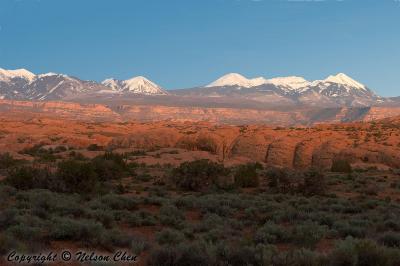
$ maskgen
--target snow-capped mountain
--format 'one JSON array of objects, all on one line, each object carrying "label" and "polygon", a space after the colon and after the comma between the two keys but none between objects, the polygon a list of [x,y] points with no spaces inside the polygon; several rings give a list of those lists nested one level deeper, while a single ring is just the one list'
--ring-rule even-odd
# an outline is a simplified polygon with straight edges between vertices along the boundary
[{"label": "snow-capped mountain", "polygon": [[21,79],[29,81],[32,81],[36,75],[25,69],[7,70],[0,68],[0,81],[6,81],[4,82],[10,81],[14,79]]},{"label": "snow-capped mountain", "polygon": [[26,87],[25,94],[29,99],[40,100],[56,100],[73,98],[82,94],[101,90],[102,86],[92,81],[84,81],[77,78],[61,74],[51,73],[37,75],[33,81]]},{"label": "snow-capped mountain", "polygon": [[57,100],[70,98],[91,91],[100,90],[102,86],[92,81],[84,81],[77,78],[61,74],[51,73],[36,75],[24,69],[12,70],[8,70],[0,69],[0,99],[40,100]]},{"label": "snow-capped mountain", "polygon": [[265,102],[279,102],[283,100],[291,101],[294,103],[304,103],[314,105],[343,105],[350,106],[369,105],[383,100],[367,87],[359,82],[342,73],[336,75],[332,75],[323,80],[308,81],[302,77],[292,76],[267,79],[262,77],[249,79],[239,74],[232,73],[223,76],[205,87],[192,89],[194,90],[188,93],[192,96],[197,94],[204,97],[208,95],[213,97],[234,96],[244,97],[248,99]]},{"label": "snow-capped mountain", "polygon": [[62,74],[52,73],[41,74],[37,75],[25,69],[7,70],[0,68],[0,99],[36,100],[66,100],[79,97],[85,95],[99,95],[112,93],[116,93],[120,95],[128,94],[157,95],[165,95],[168,93],[158,85],[143,77],[136,77],[122,81],[114,79],[108,79],[102,82],[101,84],[93,81],[85,81],[78,78]]},{"label": "snow-capped mountain", "polygon": [[266,84],[270,84],[290,90],[298,90],[302,88],[306,88],[311,83],[302,77],[292,76],[288,76],[290,77],[278,77],[270,79],[265,82]]},{"label": "snow-capped mountain", "polygon": [[252,79],[248,79],[245,77],[237,73],[232,73],[225,75],[208,85],[205,87],[215,87],[232,86],[236,86],[240,88],[248,88],[258,86],[266,83],[266,79],[265,79],[261,77]]},{"label": "snow-capped mountain", "polygon": [[188,100],[195,104],[199,100],[209,102],[250,102],[258,105],[303,105],[327,107],[332,106],[368,106],[392,100],[384,98],[378,96],[366,86],[343,73],[332,75],[322,80],[309,81],[304,78],[295,76],[270,78],[259,77],[255,78],[248,78],[236,73],[230,73],[203,87],[167,91],[158,85],[144,77],[140,76],[125,80],[107,79],[100,83],[93,81],[85,81],[78,78],[62,74],[50,73],[37,75],[25,69],[10,70],[0,69],[0,99],[37,100],[68,100],[77,99],[81,100],[90,99],[100,100],[105,99],[115,99],[136,98],[136,95],[168,95],[168,99],[173,101]]},{"label": "snow-capped mountain", "polygon": [[147,95],[164,95],[168,94],[163,88],[153,82],[142,76],[138,76],[127,80],[119,80],[111,78],[103,81],[102,84],[107,87],[116,92],[127,93],[131,93]]}]

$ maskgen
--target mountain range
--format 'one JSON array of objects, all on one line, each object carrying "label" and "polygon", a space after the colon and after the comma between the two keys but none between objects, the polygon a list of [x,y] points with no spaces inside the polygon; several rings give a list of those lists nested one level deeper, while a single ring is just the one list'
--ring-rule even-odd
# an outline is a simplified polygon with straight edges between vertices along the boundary
[{"label": "mountain range", "polygon": [[133,98],[143,96],[149,97],[154,96],[163,97],[169,101],[184,101],[190,99],[194,102],[198,101],[244,102],[248,101],[257,105],[284,105],[329,106],[369,106],[397,101],[393,99],[383,98],[374,93],[370,88],[342,73],[330,76],[322,80],[308,81],[301,77],[292,76],[268,79],[261,77],[249,79],[237,73],[230,73],[205,86],[201,86],[193,88],[174,90],[165,90],[160,86],[144,77],[140,76],[125,80],[119,80],[112,78],[107,79],[102,82],[88,81],[62,74],[50,73],[36,75],[26,69],[8,70],[0,69],[0,99],[31,100],[47,101],[54,100],[81,100],[94,98],[98,100],[107,99],[116,99]]}]

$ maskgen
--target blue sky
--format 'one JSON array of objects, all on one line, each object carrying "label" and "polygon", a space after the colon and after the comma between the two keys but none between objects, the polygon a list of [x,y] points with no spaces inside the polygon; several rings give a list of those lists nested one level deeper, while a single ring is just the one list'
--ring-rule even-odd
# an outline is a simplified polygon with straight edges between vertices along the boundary
[{"label": "blue sky", "polygon": [[109,77],[124,79],[138,75],[144,75],[167,89],[190,87],[209,83],[225,73],[238,72],[250,77],[261,76],[268,78],[277,76],[298,75],[311,80],[324,78],[330,74],[343,72],[366,84],[380,94],[385,96],[400,95],[400,0],[200,0],[0,0],[0,67],[8,69],[25,68],[37,73],[56,72],[77,76],[81,78],[100,81]]}]

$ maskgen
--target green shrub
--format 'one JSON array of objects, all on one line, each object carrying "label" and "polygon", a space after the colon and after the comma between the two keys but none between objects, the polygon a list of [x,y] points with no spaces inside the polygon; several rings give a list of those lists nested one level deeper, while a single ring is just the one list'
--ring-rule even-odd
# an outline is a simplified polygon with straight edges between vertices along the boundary
[{"label": "green shrub", "polygon": [[208,254],[200,246],[195,243],[191,244],[185,244],[187,243],[176,246],[163,246],[155,250],[150,254],[148,262],[148,266],[168,266],[172,265],[177,266],[204,266],[213,265],[210,259]]},{"label": "green shrub", "polygon": [[253,187],[258,187],[259,185],[259,179],[256,166],[255,164],[245,164],[247,165],[242,165],[237,168],[234,178],[236,186],[244,188]]},{"label": "green shrub", "polygon": [[38,188],[46,188],[55,183],[54,177],[50,171],[46,167],[46,169],[28,166],[23,166],[15,168],[9,170],[5,182],[10,185],[18,189],[24,190]]},{"label": "green shrub", "polygon": [[59,240],[67,240],[84,241],[94,245],[100,243],[100,237],[104,234],[105,230],[103,226],[99,223],[91,220],[76,220],[74,219],[57,217],[53,219],[51,228],[50,229],[50,234],[52,238]]},{"label": "green shrub", "polygon": [[99,180],[104,181],[114,179],[118,179],[126,176],[133,173],[133,170],[129,168],[125,160],[124,155],[119,154],[110,152],[106,152],[104,155],[100,155],[92,159],[92,163],[94,170],[98,176]]},{"label": "green shrub", "polygon": [[318,225],[318,224],[311,221],[306,221],[303,223],[295,226],[292,233],[292,237],[295,242],[299,245],[310,248],[312,248],[325,236],[327,231],[327,227]]},{"label": "green shrub", "polygon": [[283,252],[272,258],[272,262],[274,262],[269,265],[283,265],[304,266],[322,266],[329,265],[329,260],[323,255],[313,251],[307,249],[301,248],[302,249],[297,249],[285,252]]},{"label": "green shrub", "polygon": [[21,245],[17,239],[10,233],[8,233],[2,232],[0,235],[0,255],[5,255],[11,251],[9,250],[19,250],[20,245]]},{"label": "green shrub", "polygon": [[160,208],[159,217],[161,224],[175,227],[177,228],[181,226],[184,219],[184,216],[182,212],[176,207],[172,205],[165,205],[167,206],[163,206]]},{"label": "green shrub", "polygon": [[325,176],[322,172],[313,169],[306,171],[303,175],[304,180],[302,188],[301,186],[301,191],[303,195],[308,196],[321,195],[325,193],[326,189],[326,185]]},{"label": "green shrub", "polygon": [[282,193],[289,193],[294,191],[295,189],[295,185],[293,182],[292,174],[289,170],[285,169],[277,168],[273,167],[266,170],[266,176],[268,179],[268,186]]},{"label": "green shrub", "polygon": [[269,221],[263,225],[260,229],[258,229],[255,235],[255,239],[256,243],[272,244],[284,242],[288,240],[289,238],[289,234],[284,227],[278,225],[271,221]]},{"label": "green shrub", "polygon": [[11,197],[15,195],[17,191],[17,189],[15,187],[0,183],[0,202],[6,202]]},{"label": "green shrub", "polygon": [[156,240],[158,244],[163,245],[167,244],[170,245],[176,245],[180,243],[184,240],[184,235],[179,231],[166,228],[168,229],[164,229],[160,232],[156,233]]},{"label": "green shrub", "polygon": [[[7,233],[11,233],[14,237],[20,240],[28,241],[32,243],[37,242],[44,242],[47,237],[47,234],[44,227],[29,224],[30,221],[27,221],[23,222],[19,222],[16,224],[9,227],[6,231]],[[28,216],[24,217],[27,218]]]},{"label": "green shrub", "polygon": [[150,245],[146,239],[142,237],[138,236],[134,236],[132,240],[131,241],[131,248],[135,255],[139,255],[144,251],[148,250],[150,247]]},{"label": "green shrub", "polygon": [[141,210],[141,211],[130,213],[131,214],[124,217],[124,218],[129,225],[134,227],[141,226],[151,226],[157,224],[157,220],[150,212]]},{"label": "green shrub", "polygon": [[91,244],[96,245],[100,245],[105,248],[111,251],[115,249],[115,247],[130,247],[131,245],[132,237],[125,233],[117,229],[111,229],[113,230],[108,230],[103,233]]},{"label": "green shrub", "polygon": [[98,184],[98,177],[96,173],[92,164],[85,162],[74,160],[68,160],[62,162],[58,164],[58,169],[56,175],[65,185],[64,192],[77,193],[89,193],[93,192]]},{"label": "green shrub", "polygon": [[32,147],[23,149],[23,150],[18,153],[25,154],[27,154],[32,156],[34,157],[38,157],[39,160],[45,162],[52,162],[56,161],[57,158],[59,158],[58,156],[54,155],[54,151],[51,149],[47,149],[43,148],[44,144],[40,143],[42,144],[37,144]]},{"label": "green shrub", "polygon": [[12,225],[16,223],[16,217],[18,213],[18,210],[13,208],[11,209],[7,209],[0,211],[0,229],[5,229]]},{"label": "green shrub", "polygon": [[92,210],[88,212],[88,217],[95,220],[95,221],[99,222],[106,228],[111,228],[114,222],[114,218],[112,214],[110,211],[102,210]]},{"label": "green shrub", "polygon": [[136,209],[138,203],[136,199],[133,198],[120,195],[112,194],[107,194],[95,200],[100,200],[100,201],[105,208],[112,210],[121,210],[125,209],[128,210],[132,210]]},{"label": "green shrub", "polygon": [[212,162],[208,160],[196,160],[198,161],[186,162],[182,163],[178,168],[173,169],[171,176],[171,180],[180,188],[184,190],[197,191],[206,186],[214,182],[217,178],[219,176],[228,174],[229,170],[223,167],[223,165]]},{"label": "green shrub", "polygon": [[330,261],[330,265],[335,266],[344,265],[367,266],[394,266],[397,265],[392,263],[398,260],[399,253],[397,252],[393,255],[389,250],[379,246],[374,242],[370,240],[360,240],[349,237],[345,240],[338,243],[336,247],[332,252],[329,257]]},{"label": "green shrub", "polygon": [[390,232],[386,232],[385,234],[380,237],[379,242],[386,246],[396,248],[400,248],[400,233]]},{"label": "green shrub", "polygon": [[333,228],[334,229],[338,231],[341,237],[346,237],[350,236],[354,237],[361,238],[365,237],[366,233],[366,231],[365,227],[362,227],[358,225],[353,225],[351,224],[347,221],[339,221],[334,223]]}]

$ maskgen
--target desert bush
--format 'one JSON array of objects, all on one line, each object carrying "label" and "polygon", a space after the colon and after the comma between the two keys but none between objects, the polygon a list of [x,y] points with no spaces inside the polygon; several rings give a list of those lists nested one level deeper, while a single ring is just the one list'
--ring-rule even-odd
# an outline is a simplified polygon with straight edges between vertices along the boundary
[{"label": "desert bush", "polygon": [[103,155],[98,156],[93,158],[91,162],[93,166],[94,171],[97,175],[99,180],[104,181],[113,179],[117,179],[128,175],[133,173],[133,169],[129,168],[128,164],[126,162],[124,155],[119,154],[110,152],[107,152]]},{"label": "desert bush", "polygon": [[400,221],[393,219],[389,219],[383,222],[385,223],[383,224],[384,228],[389,230],[396,231],[400,231]]},{"label": "desert bush", "polygon": [[52,225],[50,229],[50,236],[54,239],[61,240],[65,240],[86,241],[94,245],[100,243],[99,239],[104,233],[105,229],[100,223],[85,219],[77,220],[69,218],[56,217],[52,221]]},{"label": "desert bush", "polygon": [[303,173],[303,180],[304,178],[303,184],[301,188],[301,193],[306,196],[308,196],[321,195],[325,193],[326,189],[326,185],[325,176],[322,172],[312,169]]},{"label": "desert bush", "polygon": [[9,198],[13,196],[17,193],[17,189],[15,187],[4,184],[1,184],[1,181],[0,184],[0,202],[6,202]]},{"label": "desert bush", "polygon": [[345,240],[338,243],[336,247],[332,252],[329,257],[330,265],[334,266],[341,265],[372,266],[380,265],[385,266],[395,266],[398,261],[399,253],[391,254],[391,252],[383,247],[379,246],[374,242],[370,240],[360,240],[349,237]]},{"label": "desert bush", "polygon": [[341,237],[347,237],[349,236],[354,237],[361,238],[365,237],[366,233],[366,228],[358,225],[353,225],[351,224],[347,221],[338,221],[334,223],[333,228],[333,229],[337,231]]},{"label": "desert bush", "polygon": [[392,232],[386,232],[379,238],[379,242],[388,247],[400,248],[400,233]]},{"label": "desert bush", "polygon": [[327,231],[327,227],[318,225],[318,224],[311,221],[305,221],[305,222],[295,226],[292,232],[292,237],[293,239],[298,245],[310,248],[312,248],[326,235]]},{"label": "desert bush", "polygon": [[200,222],[195,224],[196,225],[192,225],[193,230],[195,233],[199,233],[210,231],[210,230],[219,226],[223,226],[225,221],[224,218],[221,217],[215,214],[208,214],[204,216],[204,217]]},{"label": "desert bush", "polygon": [[288,240],[289,238],[289,232],[286,231],[286,229],[279,225],[278,225],[271,221],[269,221],[263,225],[260,229],[258,229],[255,235],[255,242],[257,243],[272,244],[284,242]]},{"label": "desert bush", "polygon": [[58,164],[58,168],[56,174],[57,177],[65,184],[64,188],[65,192],[76,193],[89,193],[94,192],[98,183],[98,177],[91,163],[74,160],[68,160],[62,162]]},{"label": "desert bush", "polygon": [[308,266],[322,266],[329,265],[329,260],[322,254],[317,253],[308,249],[300,248],[302,249],[297,249],[281,253],[273,256],[271,260],[272,262],[265,265],[279,265]]},{"label": "desert bush", "polygon": [[18,217],[16,223],[8,227],[5,232],[12,234],[15,238],[32,243],[39,242],[45,242],[48,237],[46,230],[46,224],[36,221],[40,219],[36,219],[32,216],[24,216]]},{"label": "desert bush", "polygon": [[234,179],[235,183],[236,186],[244,188],[253,187],[258,187],[259,185],[259,179],[256,166],[255,164],[245,164],[247,165],[243,165],[239,166],[235,173]]},{"label": "desert bush", "polygon": [[115,249],[115,247],[130,247],[132,241],[132,237],[128,235],[124,232],[117,229],[113,229],[109,230],[105,230],[103,234],[99,236],[98,235],[98,239],[95,239],[91,244],[95,245],[99,245],[106,249],[111,251]]},{"label": "desert bush", "polygon": [[11,251],[9,250],[19,250],[22,248],[24,248],[18,240],[10,233],[8,233],[2,232],[0,235],[0,255],[5,255]]},{"label": "desert bush", "polygon": [[172,205],[166,205],[161,207],[159,213],[159,217],[161,224],[175,227],[177,228],[181,226],[184,219],[184,216],[182,212],[176,207]]},{"label": "desert bush", "polygon": [[319,171],[312,169],[303,172],[299,171],[290,171],[286,169],[275,168],[271,168],[266,171],[266,175],[268,179],[268,186],[276,190],[281,193],[292,193],[290,194],[300,193],[306,196],[311,196],[324,194],[326,189],[325,177],[323,173]]},{"label": "desert bush", "polygon": [[228,253],[226,259],[227,265],[237,266],[246,265],[257,265],[261,264],[257,257],[254,248],[247,246],[243,246],[241,247],[231,248]]},{"label": "desert bush", "polygon": [[210,261],[208,254],[201,248],[195,243],[190,244],[183,244],[176,246],[163,246],[159,248],[152,251],[149,257],[148,264],[150,266],[168,266],[172,265],[177,266],[205,266],[212,265],[212,261]]},{"label": "desert bush", "polygon": [[95,221],[99,222],[106,228],[111,228],[114,222],[114,216],[109,211],[103,210],[92,210],[88,211],[88,217],[95,220]]},{"label": "desert bush", "polygon": [[16,194],[16,208],[30,210],[34,212],[39,209],[41,213],[46,213],[49,215],[56,214],[62,216],[69,216],[76,217],[84,215],[84,210],[82,204],[78,195],[72,195],[56,193],[52,192],[48,190],[40,189],[36,189],[34,190],[22,191]]},{"label": "desert bush", "polygon": [[59,158],[58,156],[54,155],[54,151],[51,149],[47,149],[43,148],[44,144],[40,143],[42,144],[37,144],[32,147],[23,149],[23,150],[18,153],[25,154],[27,154],[32,156],[35,157],[39,158],[40,161],[48,162],[52,162],[56,161],[57,158]]},{"label": "desert bush", "polygon": [[332,161],[331,171],[333,172],[346,173],[350,173],[352,172],[352,168],[350,163],[346,160],[342,159],[336,159]]},{"label": "desert bush", "polygon": [[215,179],[219,176],[228,174],[229,170],[223,167],[223,165],[206,160],[198,160],[191,162],[186,162],[182,163],[178,168],[173,169],[171,176],[171,180],[180,188],[184,190],[197,191],[204,187],[213,183]]},{"label": "desert bush", "polygon": [[156,234],[156,240],[158,244],[163,245],[167,244],[170,245],[176,245],[180,243],[184,240],[184,235],[179,231],[166,228],[168,229],[164,229]]},{"label": "desert bush", "polygon": [[213,195],[209,195],[201,197],[197,200],[196,204],[202,213],[213,213],[225,217],[231,214],[232,214],[233,210],[231,205],[228,201],[223,199],[223,198]]},{"label": "desert bush", "polygon": [[56,185],[55,180],[51,172],[46,168],[45,169],[41,168],[34,167],[28,166],[23,166],[19,167],[13,168],[8,171],[7,177],[5,182],[10,185],[18,189],[24,190],[38,188],[46,188],[52,185]]},{"label": "desert bush", "polygon": [[10,208],[0,211],[0,229],[5,229],[12,225],[16,223],[16,217],[18,213],[18,210],[14,208]]},{"label": "desert bush", "polygon": [[132,210],[136,209],[138,202],[137,200],[133,198],[120,195],[112,194],[108,194],[103,196],[95,200],[100,200],[100,201],[105,208],[112,210],[121,210],[125,209],[128,210]]},{"label": "desert bush", "polygon": [[268,169],[267,170],[265,174],[268,179],[268,186],[282,193],[289,193],[294,191],[295,189],[295,185],[293,181],[292,174],[289,170],[278,168],[272,167]]},{"label": "desert bush", "polygon": [[135,255],[139,255],[144,251],[148,250],[150,248],[150,244],[148,242],[144,237],[138,236],[133,236],[131,242],[131,248]]}]

